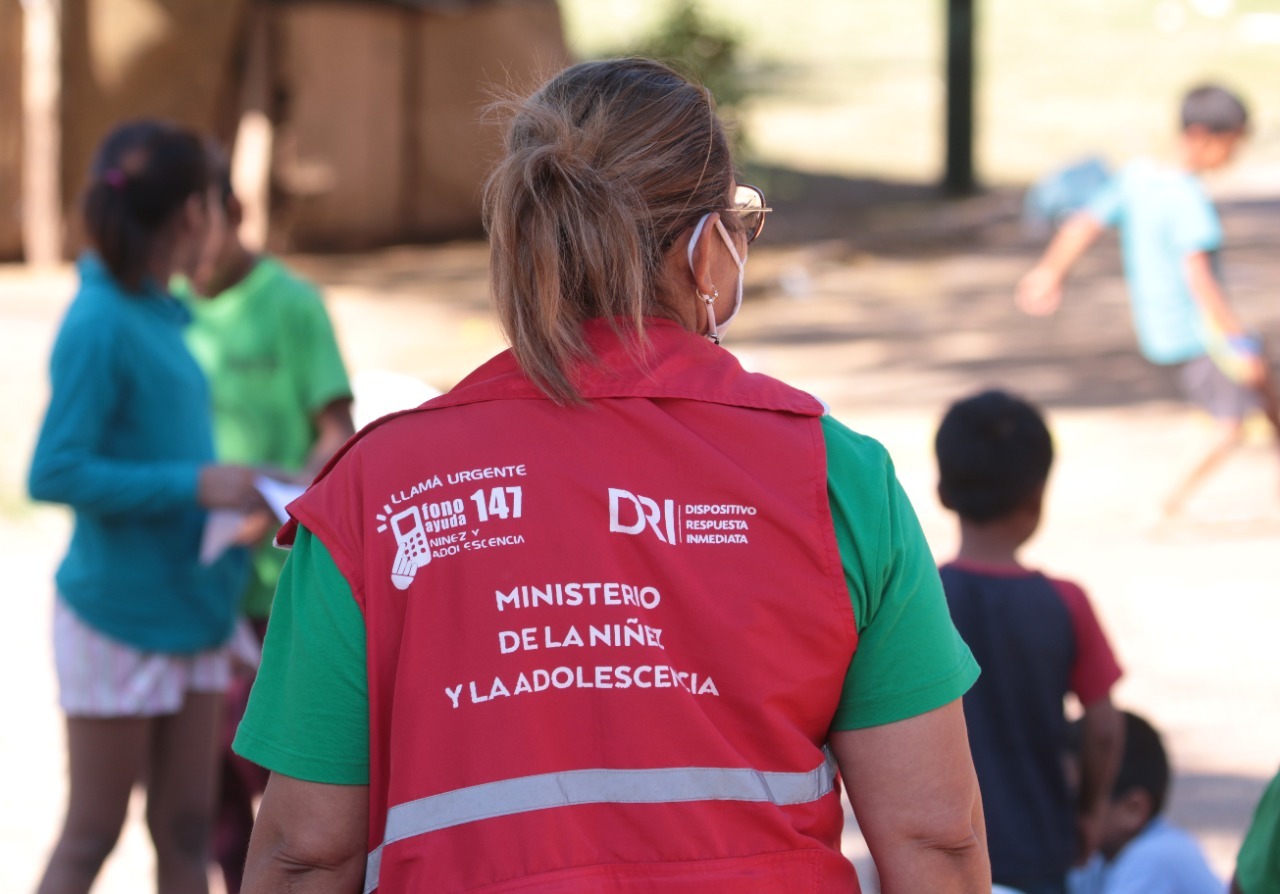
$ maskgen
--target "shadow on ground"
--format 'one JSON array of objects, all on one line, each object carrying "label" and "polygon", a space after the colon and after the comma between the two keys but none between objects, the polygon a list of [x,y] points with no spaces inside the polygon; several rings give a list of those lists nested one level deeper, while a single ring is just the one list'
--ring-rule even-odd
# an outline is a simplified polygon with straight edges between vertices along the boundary
[{"label": "shadow on ground", "polygon": [[[1137,353],[1128,311],[1117,240],[1109,235],[1081,262],[1070,280],[1062,311],[1048,319],[1029,318],[1015,311],[1012,298],[1017,279],[1033,264],[1047,236],[1027,231],[1021,219],[1022,192],[1009,186],[958,199],[946,199],[933,185],[806,173],[788,169],[756,167],[747,175],[765,188],[775,212],[748,265],[747,308],[735,324],[729,345],[747,355],[807,347],[805,369],[763,367],[804,387],[821,378],[824,398],[866,405],[936,405],[981,386],[1009,386],[1050,407],[1121,407],[1180,400],[1176,373],[1148,365]],[[428,302],[481,318],[489,313],[485,244],[477,241],[425,248],[399,247],[357,255],[306,256],[296,259],[304,272],[328,287],[387,302]],[[1227,235],[1225,261],[1232,300],[1243,317],[1265,334],[1280,332],[1280,303],[1273,300],[1273,285],[1280,276],[1280,198],[1225,202],[1221,208]]]},{"label": "shadow on ground", "polygon": [[[845,241],[851,251],[873,252],[885,256],[917,258],[980,250],[985,253],[1022,255],[1041,243],[1046,235],[1042,227],[1025,225],[1022,216],[1025,187],[1020,185],[987,186],[968,196],[950,197],[935,183],[816,173],[769,165],[748,165],[745,175],[764,189],[774,213],[768,222],[769,244],[792,246],[834,240]],[[1272,231],[1280,209],[1280,197],[1230,200],[1218,204],[1223,216],[1236,220],[1239,231],[1228,235],[1229,251],[1268,250],[1280,243]]]},{"label": "shadow on ground", "polygon": [[1022,189],[1009,187],[983,190],[965,198],[948,198],[936,184],[805,172],[776,166],[750,165],[745,176],[764,190],[773,211],[768,223],[768,244],[791,246],[834,240],[844,241],[851,252],[872,252],[885,255],[919,257],[969,250],[977,240],[990,242],[994,230],[1018,230]]},{"label": "shadow on ground", "polygon": [[[826,381],[857,380],[853,401],[888,405],[948,400],[958,392],[991,385],[1014,388],[1047,405],[1063,407],[1115,407],[1181,400],[1176,369],[1153,367],[1139,356],[1130,320],[1117,237],[1109,234],[1078,264],[1069,282],[1062,309],[1052,318],[1028,318],[1013,308],[1016,281],[1033,265],[1049,236],[1023,224],[1021,189],[998,188],[960,199],[947,199],[932,185],[806,174],[777,168],[754,171],[767,189],[773,213],[763,243],[777,253],[749,269],[749,298],[784,304],[765,326],[752,326],[750,308],[733,344],[749,351],[809,345],[824,360]],[[1265,335],[1280,333],[1280,303],[1273,298],[1280,254],[1280,198],[1225,201],[1220,206],[1226,232],[1225,269],[1231,300],[1242,317]]]},{"label": "shadow on ground", "polygon": [[1179,775],[1173,783],[1168,811],[1171,820],[1199,836],[1218,834],[1230,834],[1247,827],[1256,806],[1269,780],[1250,776],[1192,773]]}]

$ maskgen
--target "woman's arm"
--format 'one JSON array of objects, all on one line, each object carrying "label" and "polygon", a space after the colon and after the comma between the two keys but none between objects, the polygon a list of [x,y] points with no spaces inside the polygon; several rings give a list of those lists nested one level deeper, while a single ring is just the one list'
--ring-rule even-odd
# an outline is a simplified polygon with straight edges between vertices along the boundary
[{"label": "woman's arm", "polygon": [[990,894],[991,880],[981,799],[970,753],[961,702],[957,700],[914,718],[864,729],[832,732],[830,742],[856,815],[879,873],[883,894]]},{"label": "woman's arm", "polygon": [[306,781],[273,772],[263,796],[251,838],[242,891],[246,894],[275,894],[286,891],[296,894],[359,894],[364,888],[368,826],[368,788],[360,785],[333,785]]},{"label": "woman's arm", "polygon": [[301,527],[279,581],[258,676],[233,746],[238,755],[273,770],[255,824],[247,866],[245,892],[361,892],[368,840],[368,747],[369,726],[364,619],[350,588],[320,540]]}]

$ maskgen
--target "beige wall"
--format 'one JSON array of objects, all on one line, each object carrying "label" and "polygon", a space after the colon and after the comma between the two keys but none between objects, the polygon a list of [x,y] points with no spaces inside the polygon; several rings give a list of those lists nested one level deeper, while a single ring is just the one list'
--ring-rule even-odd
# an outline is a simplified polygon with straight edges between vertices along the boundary
[{"label": "beige wall", "polygon": [[492,89],[527,91],[566,64],[567,55],[558,5],[550,3],[487,4],[465,15],[438,14],[425,16],[418,34],[417,116],[414,161],[419,174],[413,183],[408,223],[413,234],[427,238],[477,227],[479,219],[480,184],[496,156],[500,137],[495,125],[481,123],[481,109],[493,99]]},{"label": "beige wall", "polygon": [[400,195],[405,176],[405,55],[417,15],[389,6],[313,3],[281,6],[275,22],[278,110],[273,179],[282,194],[272,208],[273,241],[279,242],[283,230],[290,245],[351,248],[387,242],[402,234]]},{"label": "beige wall", "polygon": [[[479,233],[481,182],[497,151],[497,131],[479,117],[493,90],[528,89],[568,59],[556,0],[492,3],[450,12],[418,12],[390,5],[333,1],[266,5],[271,38],[271,117],[276,125],[272,150],[271,244],[277,247],[352,249],[393,242]],[[68,213],[79,197],[94,149],[115,122],[143,115],[170,118],[229,139],[234,134],[249,0],[63,0],[60,184]],[[0,258],[15,258],[20,251],[19,207],[21,146],[21,0],[0,0]]]},{"label": "beige wall", "polygon": [[276,11],[278,93],[285,98],[278,117],[274,170],[279,193],[272,211],[272,243],[299,248],[357,248],[389,242],[473,234],[480,232],[480,187],[497,149],[498,133],[479,118],[493,88],[529,87],[564,64],[567,57],[558,5],[552,0],[531,0],[519,3],[494,3],[455,12],[415,12],[382,6],[329,3],[286,5]]},{"label": "beige wall", "polygon": [[165,117],[205,130],[215,129],[224,119],[232,85],[230,77],[247,0],[63,0],[62,186],[67,206],[72,206],[84,185],[84,180],[94,149],[111,127],[121,120],[143,116]]},{"label": "beige wall", "polygon": [[20,0],[0,0],[0,260],[12,260],[20,256],[22,248],[20,209],[22,167],[21,162],[23,133],[22,124],[22,44],[23,26]]}]

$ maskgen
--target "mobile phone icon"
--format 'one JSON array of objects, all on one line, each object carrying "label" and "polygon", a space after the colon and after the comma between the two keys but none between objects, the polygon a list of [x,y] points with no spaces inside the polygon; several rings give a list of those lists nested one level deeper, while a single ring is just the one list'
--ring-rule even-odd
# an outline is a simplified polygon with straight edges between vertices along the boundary
[{"label": "mobile phone icon", "polygon": [[390,522],[398,547],[391,575],[393,584],[400,590],[407,589],[415,577],[417,570],[431,562],[431,553],[422,519],[420,508],[415,505],[391,517]]}]

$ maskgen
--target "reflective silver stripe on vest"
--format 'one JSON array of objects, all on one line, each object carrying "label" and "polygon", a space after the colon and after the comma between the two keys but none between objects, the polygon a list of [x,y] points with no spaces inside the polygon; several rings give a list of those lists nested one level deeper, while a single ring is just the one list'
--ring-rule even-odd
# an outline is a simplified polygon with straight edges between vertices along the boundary
[{"label": "reflective silver stripe on vest", "polygon": [[510,779],[460,789],[390,807],[383,843],[368,856],[364,892],[368,894],[377,888],[383,847],[404,839],[479,820],[556,807],[600,803],[670,803],[713,800],[768,802],[781,806],[810,803],[832,792],[836,773],[833,758],[827,751],[825,761],[809,772],[771,772],[734,768],[672,768],[635,770],[601,769],[576,770]]}]

